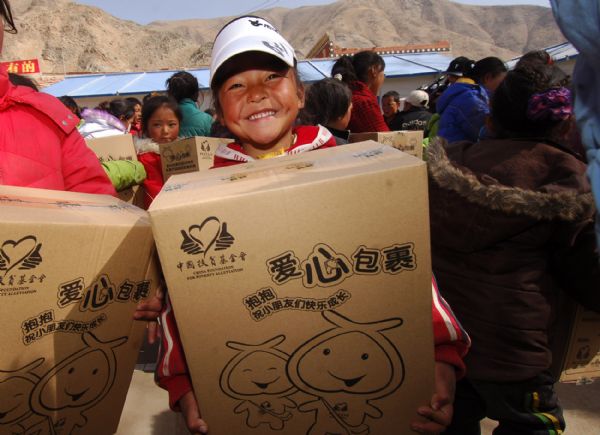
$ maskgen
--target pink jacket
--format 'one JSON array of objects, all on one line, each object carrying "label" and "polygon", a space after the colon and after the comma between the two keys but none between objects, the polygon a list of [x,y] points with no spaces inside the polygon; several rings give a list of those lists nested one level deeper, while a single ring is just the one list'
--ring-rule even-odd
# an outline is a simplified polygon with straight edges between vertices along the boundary
[{"label": "pink jacket", "polygon": [[66,190],[79,192],[116,195],[115,190],[95,155],[87,146],[76,128],[79,118],[74,115],[56,98],[47,94],[37,92],[27,87],[15,86],[10,83],[5,69],[0,67],[0,185],[8,185],[58,190]]}]

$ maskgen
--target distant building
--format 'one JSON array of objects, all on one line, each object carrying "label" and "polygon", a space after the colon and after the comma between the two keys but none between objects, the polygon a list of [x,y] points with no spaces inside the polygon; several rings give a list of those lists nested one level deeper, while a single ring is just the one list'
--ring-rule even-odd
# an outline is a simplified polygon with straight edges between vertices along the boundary
[{"label": "distant building", "polygon": [[336,58],[345,55],[350,55],[363,50],[372,50],[381,55],[406,54],[429,53],[445,53],[450,52],[450,42],[445,40],[436,42],[429,44],[412,44],[382,47],[347,48],[338,46],[331,38],[328,33],[325,33],[307,54],[305,58],[311,59]]}]

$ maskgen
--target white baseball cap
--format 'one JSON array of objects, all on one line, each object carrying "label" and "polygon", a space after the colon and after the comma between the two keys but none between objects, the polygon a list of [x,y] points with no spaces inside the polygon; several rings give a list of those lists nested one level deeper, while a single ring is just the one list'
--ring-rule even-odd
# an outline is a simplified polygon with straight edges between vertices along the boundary
[{"label": "white baseball cap", "polygon": [[243,16],[233,20],[224,26],[217,35],[213,45],[210,69],[210,86],[218,70],[226,61],[234,56],[245,52],[258,51],[273,55],[291,67],[295,65],[296,56],[292,46],[278,31],[272,24],[262,18],[254,16]]},{"label": "white baseball cap", "polygon": [[416,107],[421,107],[428,108],[429,98],[428,93],[422,90],[412,90],[406,99],[407,102]]}]

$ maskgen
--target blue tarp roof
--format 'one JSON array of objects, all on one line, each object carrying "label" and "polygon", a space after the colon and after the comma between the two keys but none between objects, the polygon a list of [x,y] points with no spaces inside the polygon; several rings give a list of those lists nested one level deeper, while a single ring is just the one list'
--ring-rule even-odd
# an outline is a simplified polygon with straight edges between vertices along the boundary
[{"label": "blue tarp roof", "polygon": [[[135,94],[143,94],[155,91],[164,91],[166,81],[176,70],[166,71],[119,73],[78,75],[68,76],[62,81],[43,89],[47,93],[58,97],[65,95],[77,98]],[[437,73],[445,70],[452,59],[448,54],[431,53],[383,55],[386,64],[385,73],[386,77],[401,77]],[[314,59],[299,61],[298,68],[301,79],[306,82],[314,82],[330,76],[330,71],[336,59]],[[186,70],[198,78],[201,89],[209,89],[209,68],[203,68]]]},{"label": "blue tarp roof", "polygon": [[[544,49],[552,58],[556,62],[566,61],[571,59],[577,57],[579,53],[577,49],[569,42],[565,42],[563,43],[548,47]],[[517,57],[507,62],[507,64],[511,69],[521,57]]]}]

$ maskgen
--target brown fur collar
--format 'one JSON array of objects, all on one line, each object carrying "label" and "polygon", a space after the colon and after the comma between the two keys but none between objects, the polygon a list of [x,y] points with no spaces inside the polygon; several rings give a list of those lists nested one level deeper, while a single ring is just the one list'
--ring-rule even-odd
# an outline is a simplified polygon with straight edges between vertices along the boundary
[{"label": "brown fur collar", "polygon": [[528,216],[538,220],[559,220],[572,222],[591,218],[594,213],[594,205],[591,192],[582,194],[569,190],[555,193],[527,190],[521,188],[505,186],[500,184],[484,184],[471,173],[465,172],[453,165],[448,158],[444,147],[447,141],[438,137],[430,143],[427,150],[428,156],[428,170],[430,179],[443,189],[454,191],[468,201],[490,209],[503,212],[508,214]]}]

